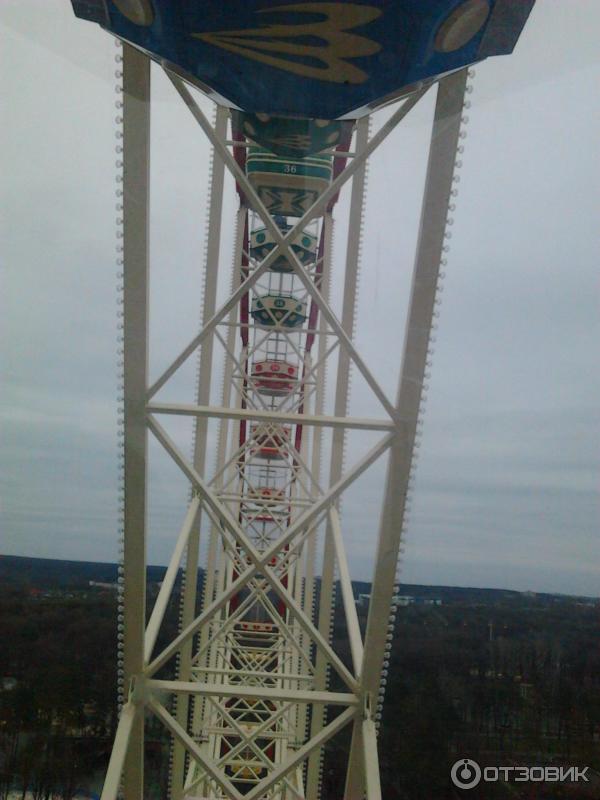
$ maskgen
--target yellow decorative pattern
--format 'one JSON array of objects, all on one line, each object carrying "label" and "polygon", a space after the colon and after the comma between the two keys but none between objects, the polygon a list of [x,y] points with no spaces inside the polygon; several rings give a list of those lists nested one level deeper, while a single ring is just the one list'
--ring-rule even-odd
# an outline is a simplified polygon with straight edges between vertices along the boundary
[{"label": "yellow decorative pattern", "polygon": [[[302,24],[268,24],[259,28],[199,33],[191,35],[210,44],[246,57],[301,76],[336,83],[360,84],[367,80],[368,74],[355,65],[349,63],[348,59],[372,55],[381,50],[381,45],[363,36],[346,32],[359,26],[367,24],[381,15],[381,10],[370,6],[351,3],[305,2],[259,10],[255,13],[280,11],[319,14],[324,17],[321,21]],[[316,37],[323,41],[323,45],[305,44],[293,40],[301,37]],[[319,63],[323,66],[310,65],[294,59],[303,56]]]}]

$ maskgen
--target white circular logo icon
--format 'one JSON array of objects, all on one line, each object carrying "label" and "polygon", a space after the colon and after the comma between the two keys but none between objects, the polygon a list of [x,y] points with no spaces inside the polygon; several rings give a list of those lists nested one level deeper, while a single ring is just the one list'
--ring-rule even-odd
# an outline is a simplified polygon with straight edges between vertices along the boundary
[{"label": "white circular logo icon", "polygon": [[453,766],[451,770],[451,779],[455,786],[462,789],[470,789],[478,785],[481,779],[482,772],[480,766],[474,761],[470,759],[459,759]]}]

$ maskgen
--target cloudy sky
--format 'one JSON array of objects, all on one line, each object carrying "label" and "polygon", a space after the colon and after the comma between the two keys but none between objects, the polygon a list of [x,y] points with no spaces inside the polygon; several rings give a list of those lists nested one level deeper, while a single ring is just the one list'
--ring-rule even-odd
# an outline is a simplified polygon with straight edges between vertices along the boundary
[{"label": "cloudy sky", "polygon": [[[514,55],[477,66],[420,458],[403,566],[404,581],[599,594],[598,479],[599,446],[598,289],[598,104],[600,11],[595,0],[539,0]],[[0,312],[0,552],[8,554],[111,561],[116,557],[116,341],[114,43],[97,27],[75,20],[67,0],[5,0],[0,6],[3,111],[0,129],[2,184],[2,286]],[[197,127],[158,70],[153,85],[151,371],[155,376],[194,334],[199,320],[208,150]],[[374,157],[370,170],[357,328],[358,347],[390,394],[394,395],[433,101],[427,97]],[[175,468],[152,446],[149,559],[164,564],[183,516],[186,487]],[[383,474],[380,466],[365,476],[342,506],[353,575],[370,579]],[[337,216],[334,301],[339,301],[347,197],[342,197]],[[352,411],[378,413],[361,381],[354,377]],[[167,397],[188,401],[192,372],[183,370]],[[231,225],[225,224],[221,270],[226,276],[231,262]],[[231,185],[225,196],[225,220],[233,220],[234,199]],[[349,462],[361,452],[358,439],[349,445]],[[183,424],[173,434],[183,441],[188,430]]]}]

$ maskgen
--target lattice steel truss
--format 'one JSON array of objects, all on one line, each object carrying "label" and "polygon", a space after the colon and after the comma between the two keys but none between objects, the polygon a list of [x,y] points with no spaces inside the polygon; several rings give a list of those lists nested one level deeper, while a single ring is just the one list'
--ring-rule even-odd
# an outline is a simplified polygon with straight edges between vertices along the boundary
[{"label": "lattice steel truss", "polygon": [[[162,722],[173,738],[170,793],[173,798],[287,799],[320,797],[320,769],[324,744],[345,726],[353,727],[345,794],[346,800],[380,799],[376,714],[390,645],[387,621],[393,595],[406,499],[466,86],[466,69],[446,77],[439,82],[397,398],[389,400],[355,347],[353,339],[366,161],[429,89],[427,85],[407,97],[370,139],[368,118],[358,121],[350,151],[336,153],[332,183],[290,231],[282,230],[269,214],[242,168],[244,142],[228,140],[228,111],[219,106],[213,127],[176,74],[166,74],[213,147],[202,325],[200,332],[154,383],[148,381],[148,287],[150,64],[146,56],[125,44],[123,64],[125,480],[124,615],[124,665],[129,691],[121,716],[101,800],[114,800],[122,783],[126,800],[143,798],[144,717],[147,709]],[[146,483],[148,429],[192,484],[192,497],[163,583],[148,622],[145,615]],[[388,461],[369,615],[364,639],[357,618],[338,505],[341,494],[386,453]],[[342,313],[339,320],[329,303],[334,203],[342,185],[352,181]],[[217,308],[217,284],[222,223],[222,197],[226,171],[235,179],[241,199],[236,221],[231,295]],[[260,326],[248,314],[248,299],[275,290],[310,310],[302,327],[285,327],[287,313]],[[194,353],[199,353],[199,387],[194,404],[158,402],[156,394]],[[183,559],[185,576],[180,634],[161,651],[155,654],[156,639]],[[383,411],[379,420],[348,417],[350,366],[361,375]],[[336,569],[338,574],[352,662],[346,665],[329,642]],[[193,457],[187,459],[158,420],[167,415],[193,416],[196,425]],[[344,440],[349,430],[367,431],[378,439],[358,462],[344,467]],[[305,265],[291,246],[299,231],[310,230],[320,244],[313,262]],[[270,358],[290,366],[290,376],[276,377],[268,395],[255,365]],[[257,224],[264,226],[276,245],[261,261],[254,258],[247,242]],[[219,419],[216,472],[209,478],[206,464],[209,419]],[[201,517],[210,523],[202,598],[198,584]],[[225,365],[221,405],[211,405],[215,352]],[[337,368],[332,409],[326,409],[325,371],[334,356]],[[324,530],[318,608],[315,563],[320,529]],[[178,656],[177,680],[160,680],[156,674]],[[277,277],[268,269],[282,255],[294,271]],[[325,432],[331,437],[329,474],[321,470]],[[330,670],[343,690],[328,689]],[[165,703],[165,694],[178,698],[174,710]]]}]

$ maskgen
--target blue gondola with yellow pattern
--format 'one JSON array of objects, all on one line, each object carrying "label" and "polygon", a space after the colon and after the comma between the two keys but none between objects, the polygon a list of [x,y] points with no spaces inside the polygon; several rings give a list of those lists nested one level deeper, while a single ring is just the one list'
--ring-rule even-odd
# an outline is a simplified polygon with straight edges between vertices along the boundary
[{"label": "blue gondola with yellow pattern", "polygon": [[512,52],[535,0],[344,0],[283,3],[275,0],[72,0],[76,16],[99,23],[107,30],[151,55],[158,62],[174,68],[215,100],[248,113],[300,117],[317,120],[354,119],[370,112],[377,106],[406,93],[420,81],[426,81],[494,55]]},{"label": "blue gondola with yellow pattern", "polygon": [[233,128],[257,145],[279,156],[295,158],[302,158],[334,148],[344,140],[349,140],[354,123],[349,121],[279,117],[261,113],[254,114],[232,111]]},{"label": "blue gondola with yellow pattern", "polygon": [[272,327],[279,326],[291,329],[301,327],[306,319],[307,304],[291,295],[268,294],[261,296],[255,296],[252,301],[251,314],[257,324],[264,327]]},{"label": "blue gondola with yellow pattern", "polygon": [[[317,257],[318,243],[318,238],[307,231],[304,231],[292,240],[291,248],[304,266],[308,266],[314,263]],[[275,247],[275,241],[271,233],[263,226],[252,231],[250,238],[250,256],[261,262]],[[293,267],[286,257],[281,255],[275,259],[270,269],[275,272],[293,272]],[[283,221],[278,225],[284,235],[292,228]]]},{"label": "blue gondola with yellow pattern", "polygon": [[251,146],[247,155],[246,169],[249,180],[256,190],[260,199],[270,214],[297,217],[301,217],[317,200],[330,184],[333,167],[332,155],[314,155],[303,158],[280,157],[261,147]]}]

